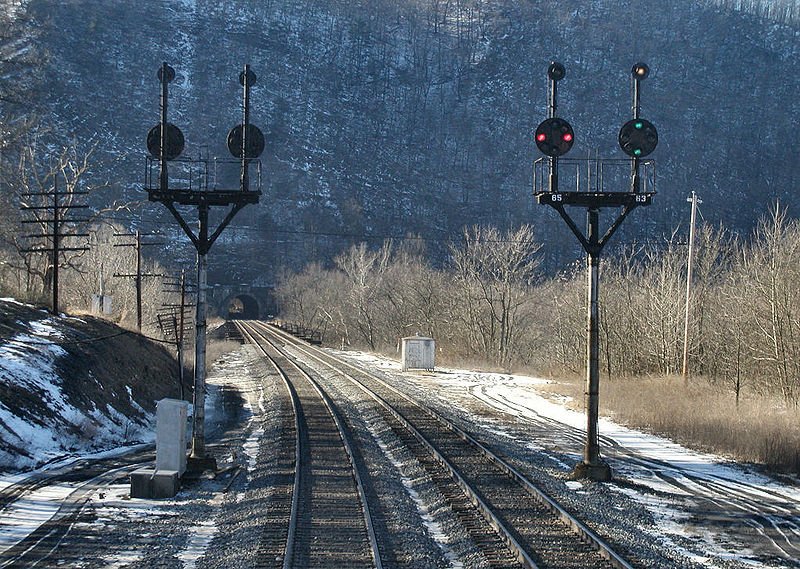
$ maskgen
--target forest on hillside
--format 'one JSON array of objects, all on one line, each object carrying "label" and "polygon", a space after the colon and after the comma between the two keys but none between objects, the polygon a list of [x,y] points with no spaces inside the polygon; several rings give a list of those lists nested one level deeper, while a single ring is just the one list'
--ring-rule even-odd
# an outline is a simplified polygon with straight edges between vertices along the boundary
[{"label": "forest on hillside", "polygon": [[[20,196],[32,188],[50,189],[56,180],[78,192],[87,191],[93,222],[118,224],[124,231],[160,232],[168,245],[145,251],[174,272],[195,262],[193,249],[163,206],[147,203],[143,188],[144,138],[158,119],[158,67],[167,60],[178,72],[171,86],[170,120],[185,132],[187,158],[227,157],[226,134],[241,118],[238,74],[246,61],[259,77],[252,94],[252,121],[266,133],[261,203],[244,209],[216,243],[211,261],[211,282],[274,283],[283,269],[297,270],[314,261],[330,269],[336,256],[361,241],[374,251],[388,238],[421,240],[434,267],[448,262],[449,244],[473,224],[510,231],[530,223],[543,247],[541,267],[552,276],[583,256],[577,242],[552,209],[536,205],[532,195],[532,162],[540,156],[530,135],[547,113],[547,65],[556,58],[566,66],[558,112],[574,126],[577,140],[568,157],[624,157],[617,145],[617,130],[630,116],[630,68],[636,60],[649,63],[652,75],[643,83],[641,115],[657,125],[660,143],[654,154],[658,192],[652,206],[634,212],[609,244],[618,251],[641,244],[663,247],[674,233],[685,235],[690,191],[702,196],[704,219],[746,239],[760,216],[779,200],[791,218],[799,214],[796,189],[800,77],[789,71],[797,57],[797,18],[792,3],[727,0],[701,2],[600,0],[588,2],[485,0],[347,1],[152,0],[139,4],[96,0],[4,2],[0,86],[2,207],[10,214],[2,220],[4,271],[26,271],[34,260],[19,253],[26,248],[47,247],[46,237],[20,242]],[[14,282],[26,282],[17,273],[6,276]]]},{"label": "forest on hillside", "polygon": [[[247,63],[258,77],[251,95],[251,121],[265,132],[260,202],[240,211],[211,250],[209,284],[276,286],[282,316],[323,332],[326,344],[391,351],[400,336],[433,335],[448,362],[490,362],[499,370],[523,368],[566,376],[583,372],[586,294],[583,251],[558,214],[532,198],[533,164],[540,156],[531,135],[547,113],[547,66],[556,59],[567,69],[559,88],[559,112],[575,129],[575,145],[565,160],[625,159],[617,143],[620,126],[631,117],[631,66],[647,62],[651,75],[642,83],[641,116],[658,128],[659,143],[654,153],[656,193],[653,203],[630,214],[604,252],[601,282],[601,350],[604,381],[612,379],[626,401],[631,389],[655,394],[656,401],[632,401],[637,412],[658,410],[691,432],[730,424],[730,407],[741,400],[753,419],[724,434],[735,446],[753,440],[745,459],[799,468],[794,417],[800,397],[799,199],[800,99],[798,3],[790,0],[407,0],[143,0],[0,0],[0,252],[0,294],[45,304],[54,279],[49,201],[58,186],[64,205],[87,206],[69,225],[59,263],[65,308],[84,311],[97,295],[113,295],[114,319],[133,327],[139,312],[130,276],[138,264],[130,238],[145,234],[143,271],[170,277],[144,279],[144,332],[154,334],[160,307],[176,304],[175,279],[193,272],[196,252],[165,207],[147,202],[144,171],[146,133],[159,121],[159,68],[165,61],[177,70],[170,87],[169,118],[187,137],[183,158],[210,166],[227,157],[227,132],[241,121],[239,73]],[[697,407],[680,414],[661,400],[680,364],[685,301],[686,239],[691,191],[702,199],[696,269],[691,300],[689,358],[693,388],[707,386]],[[770,413],[784,420],[758,437],[748,437]],[[719,420],[709,416],[707,397],[719,394]],[[682,390],[684,404],[701,391]],[[664,426],[649,415],[641,424]],[[615,212],[603,212],[606,227]],[[211,223],[226,215],[219,207]]]}]

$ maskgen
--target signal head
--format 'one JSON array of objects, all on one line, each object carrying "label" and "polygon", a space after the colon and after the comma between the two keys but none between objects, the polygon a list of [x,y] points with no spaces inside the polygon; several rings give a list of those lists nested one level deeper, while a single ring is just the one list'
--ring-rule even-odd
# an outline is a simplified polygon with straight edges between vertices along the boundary
[{"label": "signal head", "polygon": [[561,63],[552,61],[548,68],[548,76],[551,80],[555,81],[559,81],[564,78],[566,73],[565,68]]},{"label": "signal head", "polygon": [[[252,124],[247,124],[247,130],[244,129],[242,123],[232,128],[229,132],[227,142],[228,148],[232,155],[237,158],[255,159],[261,155],[265,147],[265,138],[261,130],[256,126]],[[246,148],[242,148],[245,134],[247,135]]]},{"label": "signal head", "polygon": [[157,75],[159,82],[164,82],[168,83],[173,81],[175,78],[175,70],[165,62],[158,70]]},{"label": "signal head", "polygon": [[[184,148],[185,142],[184,136],[179,128],[171,123],[166,123],[165,127],[163,157],[167,161],[173,160],[181,154]],[[146,142],[149,153],[156,159],[162,158],[162,150],[161,146],[162,138],[162,126],[160,123],[149,130]]]},{"label": "signal head", "polygon": [[251,71],[249,67],[244,71],[239,74],[239,79],[240,85],[245,86],[245,81],[246,79],[249,86],[255,85],[257,77],[255,73]]},{"label": "signal head", "polygon": [[632,69],[632,74],[634,79],[641,80],[646,79],[649,74],[649,68],[647,64],[640,62],[634,65]]},{"label": "signal head", "polygon": [[620,146],[625,153],[634,158],[641,158],[647,156],[656,148],[658,141],[658,135],[655,126],[647,120],[637,118],[629,121],[624,124],[620,130],[618,139]]},{"label": "signal head", "polygon": [[574,142],[574,133],[570,124],[566,120],[556,117],[546,119],[546,120],[539,124],[537,128],[534,136],[536,144],[540,151],[548,156],[557,157],[567,153],[571,148]]}]

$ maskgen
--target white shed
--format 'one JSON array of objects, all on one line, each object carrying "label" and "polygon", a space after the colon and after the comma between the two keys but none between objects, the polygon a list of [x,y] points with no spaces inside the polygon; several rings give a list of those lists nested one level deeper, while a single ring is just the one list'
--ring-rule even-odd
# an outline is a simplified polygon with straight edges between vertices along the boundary
[{"label": "white shed", "polygon": [[435,362],[435,343],[434,339],[417,336],[412,337],[402,338],[401,343],[401,355],[402,371],[406,371],[410,369],[420,369],[433,371]]}]

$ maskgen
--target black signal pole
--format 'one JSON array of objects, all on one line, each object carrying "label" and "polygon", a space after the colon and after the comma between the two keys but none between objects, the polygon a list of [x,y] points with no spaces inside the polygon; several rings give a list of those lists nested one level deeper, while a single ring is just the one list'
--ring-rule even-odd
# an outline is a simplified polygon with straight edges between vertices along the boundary
[{"label": "black signal pole", "polygon": [[[599,354],[599,271],[601,254],[604,247],[628,215],[639,205],[649,205],[655,192],[643,190],[640,177],[641,159],[652,151],[657,143],[657,133],[652,124],[639,117],[639,82],[647,76],[649,70],[645,64],[636,64],[633,68],[633,119],[624,124],[619,135],[619,142],[624,152],[631,157],[631,183],[629,191],[604,191],[587,187],[586,191],[559,191],[558,158],[570,150],[573,139],[572,129],[567,122],[555,117],[556,101],[556,83],[565,76],[564,66],[554,61],[547,70],[550,80],[550,97],[548,103],[548,118],[536,128],[536,143],[540,150],[547,155],[548,181],[546,190],[534,179],[535,193],[538,203],[551,206],[556,210],[579,241],[587,255],[588,300],[587,305],[587,373],[585,395],[587,423],[583,461],[576,466],[573,472],[574,478],[587,478],[595,480],[611,480],[611,468],[601,459],[598,432],[600,369]],[[601,237],[600,214],[601,208],[621,208],[616,218]],[[566,206],[586,208],[586,229],[584,234],[566,210]],[[612,165],[613,160],[603,161]],[[542,170],[538,165],[534,172]]]},{"label": "black signal pole", "polygon": [[[250,191],[249,166],[263,152],[265,144],[262,132],[249,122],[249,104],[250,88],[256,83],[256,76],[246,64],[238,79],[243,88],[243,121],[228,133],[228,149],[238,160],[234,162],[239,170],[239,189],[209,189],[207,177],[208,167],[207,160],[184,161],[186,165],[198,169],[202,179],[197,187],[170,188],[166,162],[176,159],[183,150],[184,140],[179,128],[167,122],[167,84],[175,78],[175,71],[165,62],[159,70],[158,78],[161,83],[160,123],[151,129],[147,138],[148,149],[152,157],[145,182],[149,200],[163,203],[195,246],[197,253],[197,284],[194,397],[192,448],[187,467],[191,470],[212,470],[216,468],[215,458],[206,456],[205,445],[205,404],[208,254],[212,245],[238,212],[248,204],[258,203],[261,191]],[[176,206],[197,206],[199,226],[196,234]],[[230,207],[226,216],[211,233],[209,226],[209,212],[212,206]],[[158,183],[154,185],[151,171],[155,159],[158,166]],[[225,165],[218,160],[216,165]]]},{"label": "black signal pole", "polygon": [[598,424],[599,412],[599,309],[598,301],[599,295],[599,275],[600,255],[602,247],[599,240],[599,209],[591,206],[587,211],[587,226],[588,247],[586,248],[588,269],[588,306],[587,321],[588,337],[587,358],[588,364],[585,403],[587,415],[587,438],[585,447],[583,468],[592,471],[587,473],[589,478],[596,477],[602,479],[611,478],[610,470],[606,464],[600,461]]}]

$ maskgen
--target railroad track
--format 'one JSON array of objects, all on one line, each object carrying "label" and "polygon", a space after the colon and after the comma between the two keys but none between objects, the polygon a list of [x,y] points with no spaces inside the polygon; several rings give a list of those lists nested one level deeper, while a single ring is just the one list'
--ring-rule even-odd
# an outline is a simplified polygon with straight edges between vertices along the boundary
[{"label": "railroad track", "polygon": [[490,566],[498,568],[512,567],[563,568],[607,567],[630,568],[630,564],[612,549],[609,545],[537,488],[514,468],[443,417],[424,407],[376,376],[279,331],[258,322],[250,325],[275,342],[290,344],[305,357],[334,372],[337,377],[352,383],[374,400],[386,422],[428,472]]},{"label": "railroad track", "polygon": [[87,459],[81,459],[67,466],[44,471],[38,471],[0,490],[0,514],[10,505],[19,499],[41,488],[57,483],[72,483],[77,484],[88,481],[110,470],[127,466],[140,464],[154,459],[155,446],[151,444],[142,446],[120,456],[93,460]]},{"label": "railroad track", "polygon": [[[83,566],[85,559],[98,555],[97,542],[86,536],[83,527],[94,520],[94,509],[87,506],[94,496],[113,486],[127,483],[131,472],[155,461],[155,444],[145,444],[132,448],[124,454],[100,459],[80,459],[68,465],[35,472],[0,490],[0,514],[8,531],[19,525],[30,527],[30,532],[14,544],[0,546],[0,567],[24,567]],[[213,433],[219,437],[235,436],[237,432],[226,432]],[[216,441],[209,444],[210,451],[225,443],[224,437],[222,442]],[[42,503],[55,503],[51,511]]]},{"label": "railroad track", "polygon": [[294,455],[294,478],[283,483],[270,507],[276,513],[262,535],[257,567],[308,568],[347,567],[382,568],[381,559],[360,472],[356,465],[346,429],[333,402],[315,380],[270,343],[263,332],[253,325],[239,322],[238,327],[244,338],[256,345],[271,362],[282,377],[292,402],[294,425],[286,425],[281,431],[295,434],[295,444],[284,444],[286,455],[280,462],[287,464],[291,461],[290,454]]},{"label": "railroad track", "polygon": [[[629,468],[642,470],[662,484],[662,492],[671,487],[676,496],[692,497],[694,510],[702,513],[702,525],[707,531],[710,524],[717,524],[723,533],[726,528],[746,525],[752,529],[748,532],[762,537],[747,546],[752,549],[758,547],[768,556],[776,556],[788,562],[795,562],[800,556],[800,509],[792,496],[767,488],[762,484],[749,481],[747,477],[732,474],[733,478],[725,478],[711,472],[697,472],[666,461],[642,456],[609,437],[601,436],[601,442],[606,458],[623,461]],[[482,389],[475,396],[490,406],[499,410],[511,408],[516,412],[516,420],[527,426],[526,433],[533,429],[558,439],[560,446],[565,441],[571,441],[575,454],[580,454],[586,434],[581,431],[545,417],[531,415],[523,405],[496,398]]]},{"label": "railroad track", "polygon": [[42,488],[56,484],[68,484],[74,487],[62,501],[55,513],[22,540],[0,553],[0,567],[47,567],[51,557],[84,515],[84,506],[95,492],[100,488],[115,484],[126,478],[144,462],[153,458],[152,447],[121,457],[91,461],[83,461],[73,467],[60,469],[49,473],[39,473],[4,489],[0,496],[3,512],[7,514],[15,502],[22,500]]}]

